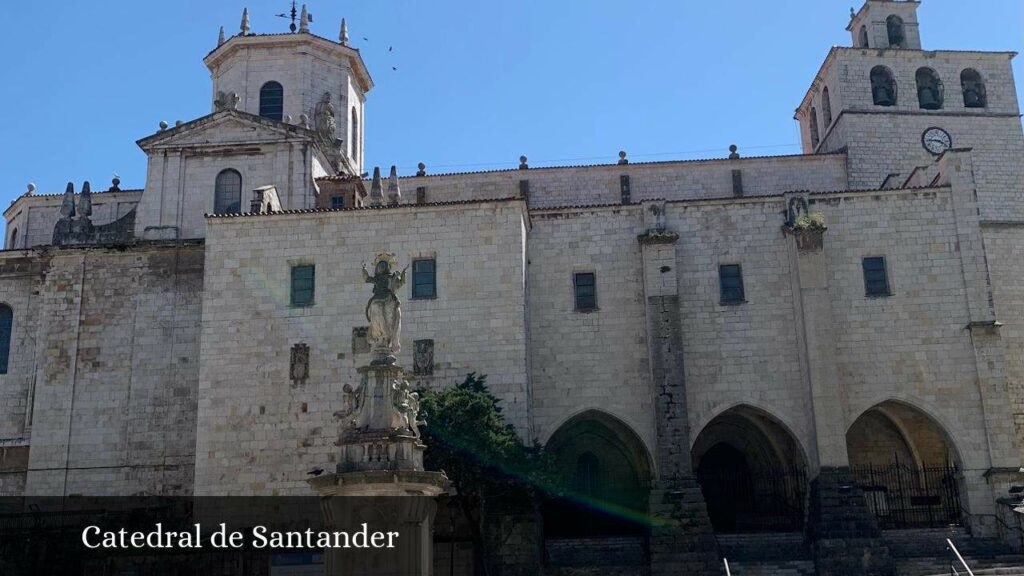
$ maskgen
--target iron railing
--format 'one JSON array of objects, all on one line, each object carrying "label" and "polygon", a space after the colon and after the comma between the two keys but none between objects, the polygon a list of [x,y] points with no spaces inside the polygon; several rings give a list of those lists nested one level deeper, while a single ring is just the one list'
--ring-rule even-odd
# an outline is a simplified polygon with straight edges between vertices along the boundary
[{"label": "iron railing", "polygon": [[869,508],[877,519],[880,529],[890,529],[931,527],[942,527],[962,524],[959,488],[961,472],[953,465],[917,467],[896,463],[891,465],[879,466],[870,465],[851,468],[856,484],[862,491]]}]

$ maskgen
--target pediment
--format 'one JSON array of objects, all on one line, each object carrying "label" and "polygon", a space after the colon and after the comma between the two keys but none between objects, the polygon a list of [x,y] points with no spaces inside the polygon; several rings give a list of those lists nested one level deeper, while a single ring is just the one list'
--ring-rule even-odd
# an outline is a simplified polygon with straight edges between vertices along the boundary
[{"label": "pediment", "polygon": [[314,140],[313,132],[305,128],[256,116],[235,110],[222,110],[142,139],[137,142],[142,149],[147,151],[156,148],[184,148],[205,146],[259,144],[299,140]]}]

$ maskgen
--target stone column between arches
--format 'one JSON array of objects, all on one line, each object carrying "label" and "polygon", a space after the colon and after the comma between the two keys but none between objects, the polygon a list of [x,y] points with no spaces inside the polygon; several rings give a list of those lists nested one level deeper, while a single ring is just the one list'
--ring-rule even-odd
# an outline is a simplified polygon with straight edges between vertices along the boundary
[{"label": "stone column between arches", "polygon": [[682,330],[676,266],[676,246],[679,236],[665,228],[664,203],[649,203],[644,206],[644,216],[647,232],[640,236],[648,334],[652,390],[656,400],[655,441],[654,452],[657,469],[657,480],[649,495],[650,530],[649,547],[652,576],[681,574],[708,575],[721,573],[717,550],[717,544],[700,487],[693,473],[690,450],[690,439],[683,365]]},{"label": "stone column between arches", "polygon": [[895,564],[881,537],[881,532],[850,469],[840,394],[826,260],[823,245],[825,229],[799,229],[791,227],[799,210],[807,211],[806,199],[796,195],[786,195],[789,218],[783,228],[788,237],[801,372],[807,391],[814,431],[815,445],[809,446],[809,494],[805,530],[812,549],[817,575],[875,574],[881,576],[895,574]]}]

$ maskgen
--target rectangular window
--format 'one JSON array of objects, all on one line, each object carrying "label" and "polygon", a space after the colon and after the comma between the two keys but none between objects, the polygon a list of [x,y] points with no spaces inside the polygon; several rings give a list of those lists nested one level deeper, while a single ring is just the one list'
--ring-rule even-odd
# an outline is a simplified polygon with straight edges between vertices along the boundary
[{"label": "rectangular window", "polygon": [[862,262],[866,296],[889,296],[891,294],[887,277],[887,271],[884,257],[865,257]]},{"label": "rectangular window", "polygon": [[330,198],[330,207],[333,209],[339,209],[344,208],[344,196],[334,196]]},{"label": "rectangular window", "polygon": [[418,259],[413,261],[412,266],[412,298],[417,299],[425,299],[436,298],[437,294],[436,285],[436,261],[433,259]]},{"label": "rectangular window", "polygon": [[291,306],[308,306],[312,305],[314,300],[315,280],[315,267],[312,265],[300,265],[291,267]]},{"label": "rectangular window", "polygon": [[741,266],[737,264],[730,264],[728,265],[720,265],[719,271],[720,287],[720,301],[724,304],[729,304],[744,303],[745,297]]},{"label": "rectangular window", "polygon": [[596,274],[587,272],[589,273],[575,273],[574,278],[575,310],[584,312],[597,310],[596,299]]}]

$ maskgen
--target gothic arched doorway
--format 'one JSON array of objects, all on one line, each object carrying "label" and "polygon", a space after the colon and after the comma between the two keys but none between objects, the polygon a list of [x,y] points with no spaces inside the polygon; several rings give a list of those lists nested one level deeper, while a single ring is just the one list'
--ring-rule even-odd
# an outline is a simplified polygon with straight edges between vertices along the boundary
[{"label": "gothic arched doorway", "polygon": [[692,450],[694,472],[701,486],[712,525],[718,533],[776,531],[798,531],[802,528],[806,487],[806,464],[800,446],[786,428],[763,411],[747,406],[737,406],[717,416],[698,434]]},{"label": "gothic arched doorway", "polygon": [[874,406],[860,415],[847,431],[846,438],[851,470],[880,526],[884,528],[942,527],[961,522],[960,486],[962,482],[959,456],[950,437],[938,423],[922,411],[903,402],[887,401]]},{"label": "gothic arched doorway", "polygon": [[651,478],[651,467],[645,446],[629,427],[614,417],[595,411],[588,411],[569,420],[552,435],[544,450],[553,457],[560,481],[558,495],[546,498],[543,506],[544,530],[546,538],[589,538],[613,536],[644,535],[646,530],[647,499]]}]

